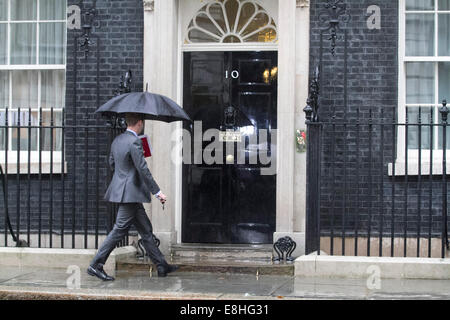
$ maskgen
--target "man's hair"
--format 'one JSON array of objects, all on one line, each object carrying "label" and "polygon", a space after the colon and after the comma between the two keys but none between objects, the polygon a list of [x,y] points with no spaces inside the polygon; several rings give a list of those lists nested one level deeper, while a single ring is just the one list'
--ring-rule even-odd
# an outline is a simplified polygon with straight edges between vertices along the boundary
[{"label": "man's hair", "polygon": [[136,125],[139,120],[144,120],[144,116],[143,114],[135,113],[126,113],[125,116],[125,120],[127,124],[127,126],[132,126]]}]

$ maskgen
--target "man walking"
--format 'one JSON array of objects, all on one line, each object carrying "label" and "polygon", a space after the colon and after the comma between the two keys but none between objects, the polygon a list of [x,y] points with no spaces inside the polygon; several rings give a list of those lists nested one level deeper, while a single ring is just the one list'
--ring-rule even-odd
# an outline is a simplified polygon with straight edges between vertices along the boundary
[{"label": "man walking", "polygon": [[103,266],[110,254],[119,242],[123,239],[132,223],[134,224],[143,241],[143,245],[152,261],[157,267],[158,276],[164,276],[168,273],[175,271],[178,267],[174,265],[169,265],[154,241],[151,223],[142,204],[151,202],[151,193],[157,197],[161,203],[165,204],[166,198],[153,178],[145,160],[142,143],[138,136],[144,132],[144,119],[142,115],[133,113],[127,113],[125,118],[127,125],[127,130],[122,134],[116,137],[111,146],[111,152],[109,158],[109,164],[114,173],[112,180],[106,192],[104,199],[110,202],[119,204],[116,222],[113,229],[108,235],[87,270],[88,274],[99,278],[105,281],[115,280],[103,270]]}]

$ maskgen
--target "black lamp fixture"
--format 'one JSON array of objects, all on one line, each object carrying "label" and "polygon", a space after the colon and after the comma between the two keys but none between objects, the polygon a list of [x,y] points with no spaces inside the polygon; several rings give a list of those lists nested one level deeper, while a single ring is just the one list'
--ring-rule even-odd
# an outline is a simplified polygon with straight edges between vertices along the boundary
[{"label": "black lamp fixture", "polygon": [[82,38],[79,43],[80,47],[84,49],[85,59],[88,57],[91,45],[95,45],[91,39],[91,34],[94,20],[97,15],[96,0],[94,0],[91,6],[87,8],[83,2],[82,5],[82,9],[81,13],[82,17],[82,25],[83,33],[81,37]]}]

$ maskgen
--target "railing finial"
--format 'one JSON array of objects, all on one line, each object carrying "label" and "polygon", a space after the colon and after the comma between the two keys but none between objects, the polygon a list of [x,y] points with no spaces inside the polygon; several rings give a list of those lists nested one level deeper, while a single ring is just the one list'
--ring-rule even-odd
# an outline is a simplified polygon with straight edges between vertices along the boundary
[{"label": "railing finial", "polygon": [[443,105],[443,107],[439,108],[439,112],[441,113],[442,120],[444,123],[448,123],[447,122],[448,117],[449,109],[447,106],[447,101],[445,98],[442,103]]}]

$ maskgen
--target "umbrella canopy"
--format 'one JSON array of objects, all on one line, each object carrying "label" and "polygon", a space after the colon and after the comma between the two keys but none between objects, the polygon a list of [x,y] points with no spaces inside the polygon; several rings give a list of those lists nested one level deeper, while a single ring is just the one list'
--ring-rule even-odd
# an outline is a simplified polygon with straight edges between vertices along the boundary
[{"label": "umbrella canopy", "polygon": [[107,116],[115,116],[126,113],[137,113],[144,114],[145,119],[152,120],[157,120],[167,122],[185,120],[192,121],[183,109],[175,102],[168,97],[157,94],[146,92],[135,92],[131,93],[127,93],[114,97],[104,104],[94,112]]}]

